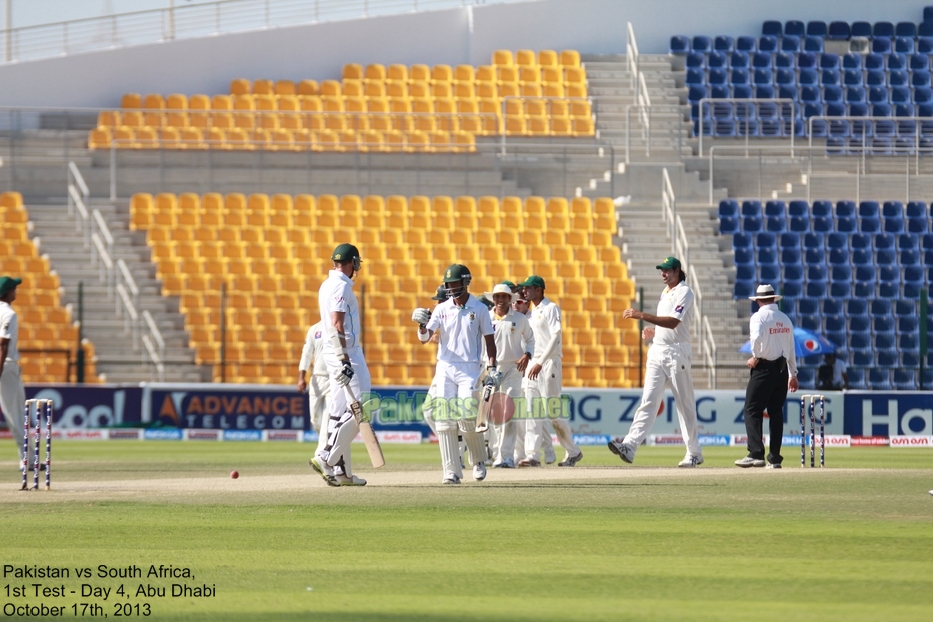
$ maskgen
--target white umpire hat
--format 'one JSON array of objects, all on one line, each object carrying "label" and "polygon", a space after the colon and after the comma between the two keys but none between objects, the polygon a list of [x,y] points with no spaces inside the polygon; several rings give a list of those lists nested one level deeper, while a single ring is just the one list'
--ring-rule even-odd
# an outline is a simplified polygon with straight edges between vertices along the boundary
[{"label": "white umpire hat", "polygon": [[783,299],[783,296],[776,294],[772,285],[768,284],[759,285],[754,296],[750,296],[748,300],[753,300],[768,299],[772,298],[776,301]]},{"label": "white umpire hat", "polygon": [[520,297],[517,293],[513,293],[511,288],[507,284],[503,283],[498,283],[500,284],[495,285],[492,292],[485,292],[484,295],[488,300],[492,301],[495,294],[509,294],[511,297],[511,301],[514,302]]}]

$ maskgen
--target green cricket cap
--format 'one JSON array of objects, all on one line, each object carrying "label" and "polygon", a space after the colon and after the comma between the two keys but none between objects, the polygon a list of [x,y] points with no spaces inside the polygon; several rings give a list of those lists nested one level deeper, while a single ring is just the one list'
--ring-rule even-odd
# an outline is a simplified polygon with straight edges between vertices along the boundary
[{"label": "green cricket cap", "polygon": [[350,261],[354,258],[360,258],[360,254],[358,248],[351,244],[345,243],[337,246],[334,250],[331,257],[332,261],[338,261],[343,262]]},{"label": "green cricket cap", "polygon": [[14,278],[9,276],[0,277],[0,296],[4,295],[15,288],[22,283],[22,279],[18,278]]},{"label": "green cricket cap", "polygon": [[512,290],[514,290],[517,286],[514,282],[507,280],[503,281],[501,281],[500,284],[503,284],[507,286]]},{"label": "green cricket cap", "polygon": [[443,302],[447,299],[447,291],[445,285],[442,284],[437,288],[436,293],[432,300]]},{"label": "green cricket cap", "polygon": [[669,256],[664,259],[661,263],[656,266],[656,269],[679,269],[683,267],[679,259]]},{"label": "green cricket cap", "polygon": [[459,281],[464,281],[471,282],[472,276],[469,270],[465,265],[459,264],[451,264],[445,271],[443,279],[445,283]]},{"label": "green cricket cap", "polygon": [[537,287],[545,289],[545,282],[543,278],[536,275],[529,276],[525,281],[518,284],[518,286],[523,287]]}]

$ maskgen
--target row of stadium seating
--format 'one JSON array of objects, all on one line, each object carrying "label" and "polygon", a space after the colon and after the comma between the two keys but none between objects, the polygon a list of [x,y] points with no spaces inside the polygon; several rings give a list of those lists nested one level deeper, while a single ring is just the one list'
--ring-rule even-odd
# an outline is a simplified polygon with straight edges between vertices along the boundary
[{"label": "row of stadium seating", "polygon": [[[229,291],[224,322],[230,344],[226,357],[232,377],[246,381],[290,382],[307,325],[317,313],[317,290],[331,264],[328,258],[335,244],[349,239],[361,247],[364,266],[356,280],[364,307],[365,346],[375,382],[397,384],[425,383],[431,378],[434,349],[420,347],[408,325],[412,305],[431,296],[446,265],[465,262],[475,274],[471,290],[478,295],[499,281],[540,274],[565,313],[564,362],[568,386],[630,386],[637,382],[639,337],[636,326],[614,325],[621,311],[630,306],[635,290],[611,236],[617,231],[612,199],[587,199],[492,197],[316,196],[213,194],[134,195],[130,207],[131,229],[145,230],[165,295],[178,295],[198,363],[213,364],[220,360],[221,284]],[[253,369],[261,365],[259,377],[239,374]]]},{"label": "row of stadium seating", "polygon": [[[28,213],[19,192],[5,192],[0,195],[0,274],[21,278],[23,282],[17,289],[17,298],[14,306],[19,318],[18,346],[21,352],[21,363],[24,382],[66,381],[68,377],[68,357],[50,352],[63,350],[73,354],[77,343],[78,331],[71,317],[70,309],[62,306],[60,300],[60,281],[58,275],[51,270],[47,256],[39,256],[37,247],[28,237]],[[91,342],[83,340],[87,356],[86,378],[88,382],[100,381],[96,374]],[[42,352],[22,352],[25,350],[46,351]]]},{"label": "row of stadium seating", "polygon": [[[591,106],[587,98],[586,75],[577,52],[519,50],[516,60],[507,49],[493,53],[493,64],[481,66],[417,65],[345,65],[342,80],[310,81],[232,80],[229,95],[192,95],[126,94],[120,111],[103,111],[89,137],[90,148],[154,148],[161,145],[173,149],[214,147],[240,150],[252,145],[272,149],[331,149],[343,148],[386,151],[471,150],[476,135],[591,136],[595,133]],[[444,132],[454,134],[444,139],[430,135]]]},{"label": "row of stadium seating", "polygon": [[[920,365],[919,339],[920,323],[928,319],[917,317],[920,292],[933,286],[933,237],[929,209],[925,202],[889,202],[815,201],[770,202],[722,200],[718,211],[721,234],[731,235],[737,274],[734,294],[737,299],[752,295],[758,282],[774,283],[785,297],[782,306],[797,326],[820,332],[847,353],[852,388],[916,387],[917,378],[912,370]],[[819,362],[804,362],[810,369]]]}]

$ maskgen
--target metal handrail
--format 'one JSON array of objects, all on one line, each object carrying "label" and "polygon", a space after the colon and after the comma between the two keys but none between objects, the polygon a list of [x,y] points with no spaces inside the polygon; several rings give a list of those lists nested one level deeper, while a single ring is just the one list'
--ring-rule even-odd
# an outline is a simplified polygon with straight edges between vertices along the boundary
[{"label": "metal handrail", "polygon": [[108,296],[112,296],[115,283],[115,279],[114,264],[110,254],[105,246],[103,241],[98,233],[95,232],[91,234],[92,245],[91,250],[91,266],[95,266],[100,261],[99,269],[100,281],[105,283],[107,287]]},{"label": "metal handrail", "polygon": [[83,233],[83,240],[84,248],[89,248],[90,244],[90,228],[88,223],[90,216],[83,199],[81,195],[73,183],[68,185],[68,214],[74,213],[76,221],[76,231]]},{"label": "metal handrail", "polygon": [[[646,157],[650,157],[652,141],[651,124],[652,118],[673,119],[683,121],[682,107],[678,104],[662,104],[651,106],[645,106],[641,104],[628,104],[625,109],[626,127],[625,147],[626,155],[626,164],[631,163],[631,109],[637,109],[642,119],[641,127],[643,139],[646,143]],[[678,139],[678,154],[680,154],[682,147],[683,132],[680,127],[676,131]],[[673,112],[655,112],[660,109],[666,109]],[[647,114],[647,125],[643,120]]]},{"label": "metal handrail", "polygon": [[145,354],[149,354],[149,361],[153,366],[156,373],[157,379],[160,382],[164,382],[165,378],[165,367],[157,352],[155,347],[149,335],[142,335],[142,341],[145,351],[143,355],[143,362],[146,363]]},{"label": "metal handrail", "polygon": [[662,222],[666,224],[667,234],[668,238],[671,239],[671,247],[673,253],[675,249],[676,232],[675,230],[676,222],[676,198],[667,168],[665,167],[662,172],[662,189],[661,194]]},{"label": "metal handrail", "polygon": [[135,305],[139,306],[139,295],[140,291],[138,286],[124,259],[120,258],[116,264],[123,282],[132,296]]},{"label": "metal handrail", "polygon": [[150,331],[152,338],[158,346],[160,361],[165,359],[165,355],[166,343],[151,313],[147,310],[143,310],[142,317]]},{"label": "metal handrail", "polygon": [[627,22],[626,55],[626,59],[631,76],[631,86],[633,90],[637,87],[637,80],[640,73],[640,61],[638,49],[633,27],[632,22]]},{"label": "metal handrail", "polygon": [[116,314],[118,318],[123,317],[124,321],[124,333],[131,333],[132,337],[133,349],[136,350],[139,348],[139,315],[132,301],[128,292],[123,284],[119,283],[116,287],[117,296],[116,309]]},{"label": "metal handrail", "polygon": [[16,28],[0,32],[3,52],[0,62],[14,62],[163,42],[173,40],[261,30],[298,25],[455,8],[486,4],[502,4],[529,0],[275,0],[219,0],[215,2],[140,11]]},{"label": "metal handrail", "polygon": [[709,322],[708,317],[704,316],[702,321],[703,325],[702,353],[707,369],[707,374],[709,387],[714,390],[717,389],[717,376],[718,358],[717,349],[711,326]]},{"label": "metal handrail", "polygon": [[74,161],[70,161],[68,164],[68,169],[71,176],[74,180],[77,187],[80,191],[86,202],[90,195],[89,189],[80,171]]},{"label": "metal handrail", "polygon": [[[698,156],[704,157],[703,145],[704,139],[704,104],[728,103],[733,104],[755,104],[766,103],[779,105],[778,109],[779,113],[779,120],[783,121],[788,118],[783,115],[784,107],[779,104],[788,104],[792,113],[790,120],[793,125],[796,115],[796,104],[795,100],[784,98],[775,98],[771,99],[765,98],[701,98],[698,102],[698,130]],[[795,135],[794,128],[791,127],[790,137],[791,153],[793,154],[795,143]],[[747,131],[745,135],[746,143],[746,148],[749,144],[749,136]]]},{"label": "metal handrail", "polygon": [[114,239],[105,220],[99,210],[95,208],[92,212],[92,217],[95,225],[102,238],[107,244],[108,253],[112,256],[114,253]]}]

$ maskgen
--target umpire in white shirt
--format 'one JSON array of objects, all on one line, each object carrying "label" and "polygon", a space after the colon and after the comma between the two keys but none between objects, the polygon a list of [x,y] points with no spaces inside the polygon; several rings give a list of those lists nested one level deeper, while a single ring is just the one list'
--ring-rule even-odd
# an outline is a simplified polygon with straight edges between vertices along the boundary
[{"label": "umpire in white shirt", "polygon": [[734,463],[738,466],[744,468],[765,466],[763,435],[763,411],[769,412],[770,432],[770,451],[767,458],[771,468],[781,468],[782,459],[781,450],[784,422],[784,405],[788,391],[795,392],[798,387],[794,337],[792,324],[788,316],[778,309],[776,302],[782,299],[768,283],[757,287],[756,295],[748,298],[759,303],[759,310],[750,317],[751,356],[745,365],[751,370],[746,392],[744,414],[747,436],[748,455]]}]

